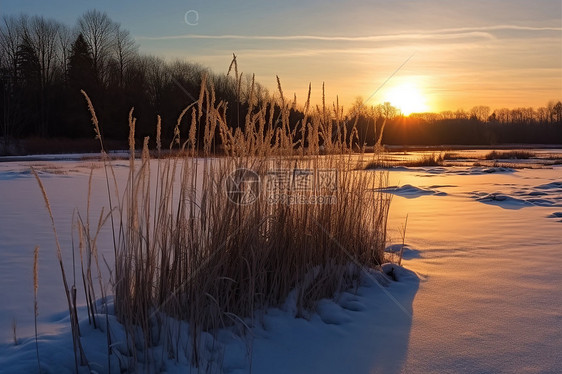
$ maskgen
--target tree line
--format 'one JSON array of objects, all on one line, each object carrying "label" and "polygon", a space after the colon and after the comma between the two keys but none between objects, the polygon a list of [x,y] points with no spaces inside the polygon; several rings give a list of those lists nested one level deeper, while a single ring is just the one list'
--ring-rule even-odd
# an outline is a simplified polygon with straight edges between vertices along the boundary
[{"label": "tree line", "polygon": [[483,122],[509,124],[507,123],[528,124],[547,124],[558,123],[562,121],[562,102],[553,100],[548,102],[546,106],[537,108],[529,107],[521,107],[512,109],[506,108],[502,108],[492,111],[489,106],[475,106],[468,112],[463,110],[451,111],[444,111],[440,113],[417,113],[412,116],[432,122],[443,120],[462,119],[460,120],[474,119]]},{"label": "tree line", "polygon": [[[178,116],[185,107],[197,100],[203,78],[211,85],[217,100],[229,104],[225,114],[227,122],[232,127],[242,126],[249,109],[264,107],[275,114],[280,111],[273,95],[250,76],[239,73],[234,59],[228,74],[216,74],[200,65],[184,61],[166,62],[158,57],[140,54],[138,45],[130,33],[106,14],[97,10],[85,12],[72,27],[41,16],[3,16],[0,23],[0,135],[5,140],[38,137],[90,138],[94,135],[80,90],[85,90],[93,101],[106,138],[124,140],[128,137],[128,111],[134,106],[137,123],[136,135],[140,138],[154,135],[157,114],[162,116],[162,138],[171,140]],[[492,142],[562,142],[562,103],[553,101],[538,109],[526,108],[490,110],[488,106],[478,106],[469,111],[414,114],[406,118],[388,103],[368,107],[359,100],[348,111],[343,122],[339,107],[334,109],[332,126],[357,127],[361,145],[371,145],[383,134],[382,142],[390,144],[488,144]],[[290,127],[295,129],[305,116],[303,109],[294,104],[291,108]],[[326,107],[318,110],[326,117]]]},{"label": "tree line", "polygon": [[471,145],[522,144],[562,144],[562,101],[549,101],[546,106],[535,109],[531,107],[509,109],[503,108],[492,111],[489,106],[475,106],[469,112],[461,109],[454,111],[445,111],[438,113],[413,113],[408,116],[402,115],[398,109],[387,103],[370,106],[364,105],[362,98],[357,98],[350,111],[350,115],[357,113],[359,117],[358,126],[367,145],[373,143],[368,139],[375,139],[382,134],[381,143],[391,145]]},{"label": "tree line", "polygon": [[[166,62],[160,58],[139,53],[137,44],[129,32],[103,12],[91,10],[82,15],[73,27],[39,16],[3,16],[0,25],[0,137],[11,139],[31,137],[59,137],[80,138],[93,136],[89,115],[80,90],[86,91],[94,103],[98,117],[103,125],[104,137],[116,139],[126,139],[128,132],[127,116],[131,107],[135,106],[135,115],[138,119],[137,132],[139,137],[153,135],[157,114],[162,116],[162,137],[172,138],[175,122],[182,109],[197,99],[203,75],[213,87],[217,98],[230,104],[228,123],[237,123],[242,111],[239,107],[247,101],[248,87],[251,83],[251,77],[217,75],[197,64],[183,61]],[[269,97],[266,88],[255,82],[253,96],[259,104]]]}]

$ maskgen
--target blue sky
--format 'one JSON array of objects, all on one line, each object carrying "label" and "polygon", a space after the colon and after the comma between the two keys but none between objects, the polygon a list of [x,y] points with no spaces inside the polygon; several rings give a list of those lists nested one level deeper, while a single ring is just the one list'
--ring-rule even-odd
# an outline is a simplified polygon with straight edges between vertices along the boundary
[{"label": "blue sky", "polygon": [[328,97],[335,100],[336,93],[342,102],[349,103],[359,96],[367,98],[407,59],[412,58],[373,97],[371,103],[386,101],[391,90],[400,92],[401,87],[413,87],[423,96],[426,109],[438,110],[466,108],[481,104],[497,107],[540,106],[562,97],[562,2],[558,0],[416,1],[391,0],[359,1],[249,1],[143,1],[121,0],[106,1],[64,0],[0,0],[0,14],[39,14],[72,25],[83,12],[93,7],[106,12],[115,21],[119,22],[135,36],[143,53],[158,55],[167,59],[185,59],[206,65],[218,72],[226,72],[233,52],[238,56],[240,69],[246,73],[256,73],[258,80],[274,91],[276,74],[280,76],[286,94],[296,93],[303,100],[310,81],[315,91],[313,98],[319,98],[322,82],[326,82]]}]

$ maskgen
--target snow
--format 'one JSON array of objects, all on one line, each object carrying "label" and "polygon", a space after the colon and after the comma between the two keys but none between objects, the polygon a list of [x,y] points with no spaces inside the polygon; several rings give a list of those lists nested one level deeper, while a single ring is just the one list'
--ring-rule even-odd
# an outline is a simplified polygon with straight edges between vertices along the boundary
[{"label": "snow", "polygon": [[438,195],[442,196],[447,194],[437,190],[431,187],[425,188],[419,188],[408,184],[400,186],[393,186],[385,188],[384,191],[387,192],[393,193],[393,194],[408,198],[416,198],[425,195]]},{"label": "snow", "polygon": [[255,373],[344,373],[397,372],[408,351],[409,332],[412,321],[411,304],[420,281],[415,274],[409,271],[396,267],[403,278],[398,282],[389,282],[385,288],[371,273],[357,293],[349,292],[343,293],[335,303],[325,300],[319,304],[318,313],[309,320],[289,318],[283,312],[271,311],[265,318],[266,329],[256,329],[257,336],[253,343],[253,354],[252,367]]},{"label": "snow", "polygon": [[[547,191],[546,199],[559,206],[562,192],[556,187],[562,179],[562,167],[550,169],[524,169],[511,173],[503,173],[472,175],[468,173],[440,173],[428,178],[426,173],[405,172],[391,173],[391,183],[398,181],[424,188],[427,184],[455,185],[447,189],[447,196],[425,196],[415,199],[393,198],[389,227],[399,228],[408,213],[406,241],[410,247],[419,249],[422,257],[403,261],[403,265],[417,273],[422,280],[413,305],[413,319],[407,358],[404,362],[403,371],[424,373],[441,372],[504,372],[509,373],[562,372],[562,361],[559,352],[562,347],[562,274],[562,227],[560,221],[546,218],[554,212],[552,206],[513,202],[522,196],[522,191]],[[495,199],[493,205],[473,198],[475,190],[485,194],[501,193],[506,199]],[[399,242],[400,232],[394,232],[395,242]]]},{"label": "snow", "polygon": [[[562,166],[532,169],[452,167],[397,168],[389,171],[389,193],[394,194],[389,220],[389,253],[398,253],[402,246],[401,228],[408,217],[402,264],[406,269],[395,266],[391,277],[372,271],[365,272],[360,287],[319,303],[316,312],[305,318],[296,318],[290,297],[282,308],[268,310],[257,316],[253,328],[241,337],[226,329],[214,338],[209,335],[206,346],[226,373],[334,373],[390,373],[403,372],[426,373],[457,372],[562,373],[562,289]],[[91,220],[97,220],[101,206],[106,204],[104,172],[101,163],[94,160],[23,160],[0,163],[0,301],[0,373],[37,372],[33,320],[33,249],[39,244],[39,350],[43,372],[74,373],[74,357],[67,310],[50,224],[38,186],[29,172],[29,165],[36,167],[46,187],[63,247],[65,264],[70,270],[72,262],[71,221],[74,208],[85,214],[89,173],[93,168]],[[85,349],[93,371],[107,372],[105,323],[100,331],[88,326],[86,311],[79,312]],[[188,367],[185,361],[166,360],[163,367],[167,373],[185,372]],[[109,262],[112,257],[110,239],[103,236],[100,247]],[[128,163],[116,161],[117,178],[126,178]],[[13,345],[11,324],[16,319],[18,345]],[[111,321],[112,332],[117,338],[121,332],[117,322]],[[118,362],[112,361],[112,372],[117,372]],[[224,347],[217,351],[215,339]],[[79,304],[84,304],[79,290]],[[180,324],[177,331],[187,328]]]}]

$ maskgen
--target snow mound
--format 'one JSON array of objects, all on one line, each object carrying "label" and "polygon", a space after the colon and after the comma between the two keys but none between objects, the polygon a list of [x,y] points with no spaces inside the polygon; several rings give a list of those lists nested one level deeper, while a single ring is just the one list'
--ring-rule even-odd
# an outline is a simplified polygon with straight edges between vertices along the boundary
[{"label": "snow mound", "polygon": [[475,197],[476,200],[483,203],[494,205],[496,205],[505,209],[519,209],[532,204],[524,200],[518,199],[511,196],[500,193],[490,193],[480,197]]},{"label": "snow mound", "polygon": [[398,255],[402,249],[402,257],[402,258],[408,260],[412,259],[421,258],[421,254],[419,250],[413,249],[407,244],[401,245],[403,244],[392,244],[394,245],[390,245],[385,248],[385,252]]},{"label": "snow mound", "polygon": [[340,306],[344,309],[351,311],[357,312],[365,310],[366,307],[357,296],[352,294],[348,292],[344,292],[339,298],[338,302]]},{"label": "snow mound", "polygon": [[422,168],[423,171],[427,173],[432,174],[438,175],[447,173],[448,172],[447,168],[443,167],[429,167],[425,168]]},{"label": "snow mound", "polygon": [[471,194],[474,199],[480,202],[496,205],[508,209],[517,209],[530,206],[551,207],[562,207],[562,182],[555,181],[555,182],[548,183],[536,186],[530,186],[518,188],[513,188],[513,185],[503,185],[510,192],[496,192],[492,193],[480,192],[472,192]]},{"label": "snow mound", "polygon": [[324,299],[318,302],[316,310],[322,321],[327,324],[340,325],[351,321],[351,317],[345,312],[344,308],[330,300]]},{"label": "snow mound", "polygon": [[[552,218],[556,219],[558,218],[562,218],[562,212],[555,212],[547,216],[547,218]],[[562,219],[561,219],[559,220],[558,221],[558,222],[562,222]]]},{"label": "snow mound", "polygon": [[[377,367],[384,372],[394,372],[401,367],[406,357],[409,334],[412,322],[412,303],[420,282],[414,273],[396,265],[384,264],[383,270],[363,269],[360,287],[340,293],[336,300],[328,299],[319,300],[315,311],[306,318],[296,318],[293,309],[294,295],[290,295],[284,309],[272,308],[257,312],[259,318],[244,320],[251,330],[242,334],[229,327],[211,333],[203,332],[198,346],[209,372],[226,373],[272,373],[305,372],[335,373],[344,372],[368,372]],[[85,317],[80,320],[81,339],[89,366],[79,366],[79,373],[125,372],[135,356],[137,372],[199,372],[189,364],[190,341],[189,324],[161,315],[160,317],[168,328],[165,334],[158,330],[153,331],[156,345],[150,347],[146,358],[141,348],[136,353],[130,352],[126,342],[131,339],[114,315],[113,301],[109,298],[108,315],[97,314],[98,329],[94,329]],[[42,373],[75,373],[74,354],[67,313],[58,332],[39,335],[38,342]],[[34,337],[28,337],[17,344],[0,344],[0,373],[38,372]],[[107,330],[112,334],[111,356],[107,357]],[[51,320],[59,320],[63,312],[51,316]],[[394,359],[381,360],[391,352]],[[80,308],[79,315],[86,315],[84,308]]]},{"label": "snow mound", "polygon": [[411,271],[405,268],[393,263],[386,263],[382,265],[382,272],[394,281],[399,282],[411,282],[415,280],[419,280],[417,275]]},{"label": "snow mound", "polygon": [[556,182],[553,182],[537,186],[536,188],[538,189],[545,190],[557,190],[561,192],[562,192],[562,182],[554,181]]},{"label": "snow mound", "polygon": [[393,186],[382,189],[386,192],[392,193],[399,196],[407,198],[416,198],[422,196],[429,195],[444,196],[448,194],[434,189],[428,188],[422,188],[413,186],[408,184],[401,186]]},{"label": "snow mound", "polygon": [[511,168],[505,167],[482,167],[474,167],[459,169],[455,168],[451,168],[446,172],[450,174],[465,175],[474,175],[497,174],[501,174],[514,173],[517,171]]}]

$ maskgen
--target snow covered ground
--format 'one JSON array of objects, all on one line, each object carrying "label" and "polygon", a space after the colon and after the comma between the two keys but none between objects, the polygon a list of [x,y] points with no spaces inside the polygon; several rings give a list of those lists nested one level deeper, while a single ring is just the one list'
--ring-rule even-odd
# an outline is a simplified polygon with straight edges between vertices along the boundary
[{"label": "snow covered ground", "polygon": [[418,249],[420,257],[405,261],[405,266],[420,275],[421,283],[413,304],[413,318],[407,357],[403,365],[404,372],[456,372],[555,373],[562,372],[561,352],[562,345],[562,223],[559,214],[562,210],[562,170],[559,166],[552,169],[522,170],[480,174],[454,168],[436,174],[423,171],[407,171],[391,173],[391,182],[400,185],[409,184],[425,190],[440,191],[447,195],[432,194],[409,199],[398,197],[393,200],[390,228],[400,225],[400,218],[409,213],[406,240],[410,247]]},{"label": "snow covered ground", "polygon": [[[225,333],[220,339],[227,346],[222,355],[223,370],[232,373],[270,373],[452,373],[456,372],[555,373],[562,372],[562,250],[562,165],[543,169],[520,169],[477,167],[399,168],[391,171],[388,192],[394,194],[389,221],[390,244],[401,243],[400,228],[408,217],[403,265],[411,271],[396,269],[397,282],[369,273],[359,290],[343,293],[335,302],[323,300],[310,320],[293,318],[290,299],[284,308],[269,310],[244,341]],[[68,269],[72,268],[71,220],[74,207],[85,215],[89,169],[94,168],[91,220],[97,221],[100,205],[106,205],[104,173],[100,163],[93,161],[48,161],[0,162],[0,373],[37,372],[33,323],[33,249],[39,244],[39,351],[43,369],[52,372],[73,372],[73,353],[68,324],[68,314],[49,221],[38,186],[29,172],[29,166],[34,165],[41,175],[51,202]],[[107,358],[103,350],[105,334],[88,328],[86,321],[83,325],[88,358],[94,363],[92,369],[102,373]],[[119,178],[126,178],[128,163],[118,161],[115,169]],[[109,261],[113,255],[107,235],[100,245]],[[185,365],[167,362],[166,372],[181,372]],[[17,346],[13,344],[12,321],[16,323]]]}]

